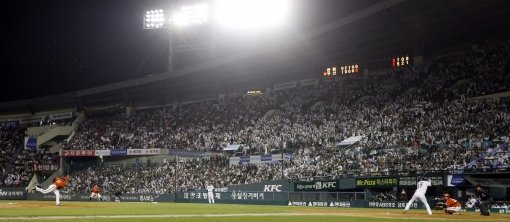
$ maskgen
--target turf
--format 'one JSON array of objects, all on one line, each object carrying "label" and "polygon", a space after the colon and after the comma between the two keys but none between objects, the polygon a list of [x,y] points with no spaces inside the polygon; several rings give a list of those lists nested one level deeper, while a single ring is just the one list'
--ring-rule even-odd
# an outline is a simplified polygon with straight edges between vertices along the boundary
[{"label": "turf", "polygon": [[202,222],[219,221],[232,221],[247,222],[256,221],[271,222],[275,221],[304,222],[324,222],[328,221],[361,222],[418,221],[510,221],[510,214],[493,213],[490,217],[483,217],[474,212],[463,212],[459,215],[446,215],[436,210],[432,216],[427,215],[425,210],[412,210],[404,215],[401,209],[380,209],[301,207],[254,205],[214,204],[216,205],[200,204],[170,203],[144,203],[124,202],[120,203],[108,202],[65,202],[63,206],[55,206],[53,201],[0,201],[0,222],[5,221],[43,221],[50,222],[54,221],[91,222],[104,222],[108,221],[123,222],[148,221],[146,222],[167,221],[177,222],[184,221],[198,221]]}]

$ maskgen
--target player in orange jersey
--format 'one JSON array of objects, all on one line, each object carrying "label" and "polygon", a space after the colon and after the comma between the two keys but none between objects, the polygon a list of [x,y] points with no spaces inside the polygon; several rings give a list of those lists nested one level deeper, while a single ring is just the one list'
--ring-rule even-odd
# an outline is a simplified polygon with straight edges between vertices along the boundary
[{"label": "player in orange jersey", "polygon": [[445,195],[444,193],[444,199],[446,207],[445,206],[444,212],[448,214],[457,214],[458,216],[460,209],[461,211],[461,203],[459,202],[455,199],[451,198],[450,194],[446,193]]},{"label": "player in orange jersey", "polygon": [[91,194],[89,198],[89,201],[93,199],[91,198],[96,198],[100,200],[101,202],[102,200],[102,196],[101,198],[100,191],[101,191],[98,185],[96,183],[91,190]]},{"label": "player in orange jersey", "polygon": [[69,176],[64,176],[66,177],[57,177],[53,179],[53,184],[49,185],[47,189],[43,189],[38,185],[35,189],[35,190],[44,194],[46,194],[52,192],[55,194],[56,201],[56,205],[59,206],[63,205],[62,204],[60,201],[60,195],[59,190],[65,188],[67,185],[70,178]]}]

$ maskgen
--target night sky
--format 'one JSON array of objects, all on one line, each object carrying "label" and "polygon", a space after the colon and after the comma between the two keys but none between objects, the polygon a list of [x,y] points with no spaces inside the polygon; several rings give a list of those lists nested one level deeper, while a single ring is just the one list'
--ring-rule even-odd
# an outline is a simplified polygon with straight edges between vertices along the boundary
[{"label": "night sky", "polygon": [[[168,30],[143,30],[143,17],[148,9],[172,8],[203,1],[171,0],[69,0],[29,1],[23,0],[3,3],[1,16],[2,36],[0,91],[0,102],[14,101],[76,91],[115,82],[166,72],[168,53]],[[367,0],[345,1],[321,0],[321,5],[313,0],[292,0],[296,16],[292,22],[296,27],[295,33],[299,33],[352,12],[381,0]],[[185,43],[195,41],[207,41],[213,38],[205,27],[198,33],[184,31],[175,38]],[[173,62],[186,66],[204,62],[204,55],[179,55],[182,61]],[[223,44],[235,45],[236,37],[228,34],[216,35],[215,39],[222,39]],[[223,49],[215,55],[228,55],[228,50]],[[342,3],[339,8],[330,6]],[[234,52],[238,49],[233,46],[230,50]]]},{"label": "night sky", "polygon": [[[115,82],[166,72],[168,53],[168,30],[143,30],[143,17],[148,9],[172,8],[203,1],[179,0],[67,0],[30,1],[22,0],[3,3],[1,16],[2,36],[0,102],[14,101],[76,91]],[[296,26],[295,33],[299,33],[360,9],[381,0],[367,0],[345,1],[323,0],[318,5],[316,0],[293,0],[295,17],[292,23]],[[177,40],[185,43],[213,39],[205,26],[200,32],[180,31]],[[179,55],[181,65],[191,65],[202,62],[205,55]],[[236,37],[228,34],[217,36],[224,44],[232,45],[231,51],[236,51]],[[215,55],[224,55],[227,51],[223,50]],[[342,4],[339,8],[330,5]]]},{"label": "night sky", "polygon": [[142,29],[142,19],[146,10],[155,7],[161,7],[161,1],[114,0],[80,1],[53,1],[15,1],[2,5],[2,30],[1,77],[0,102],[25,99],[73,91],[161,72],[165,70],[166,63],[167,43],[165,31],[148,31]]}]

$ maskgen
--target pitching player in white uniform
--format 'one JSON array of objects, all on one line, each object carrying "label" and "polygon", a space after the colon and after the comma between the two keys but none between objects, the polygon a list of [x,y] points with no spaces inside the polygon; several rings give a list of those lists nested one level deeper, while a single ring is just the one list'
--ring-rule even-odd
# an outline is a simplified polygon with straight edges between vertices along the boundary
[{"label": "pitching player in white uniform", "polygon": [[35,190],[44,194],[49,194],[47,193],[53,192],[55,195],[56,200],[56,204],[57,206],[61,206],[62,204],[60,201],[60,194],[59,190],[65,188],[65,187],[70,179],[69,175],[64,177],[57,177],[53,179],[53,184],[49,185],[47,189],[42,189],[38,184],[37,187],[33,190]]},{"label": "pitching player in white uniform", "polygon": [[214,186],[212,185],[207,185],[206,188],[208,192],[208,198],[209,204],[213,204],[215,203],[214,200],[214,195],[213,190],[214,192]]},{"label": "pitching player in white uniform", "polygon": [[423,202],[429,215],[432,215],[432,212],[428,203],[426,199],[425,194],[429,186],[431,186],[431,182],[429,178],[429,180],[425,180],[422,176],[421,178],[420,176],[419,181],[417,184],[417,188],[415,192],[410,200],[406,205],[404,211],[404,213],[408,211],[412,203],[417,199],[418,199]]}]

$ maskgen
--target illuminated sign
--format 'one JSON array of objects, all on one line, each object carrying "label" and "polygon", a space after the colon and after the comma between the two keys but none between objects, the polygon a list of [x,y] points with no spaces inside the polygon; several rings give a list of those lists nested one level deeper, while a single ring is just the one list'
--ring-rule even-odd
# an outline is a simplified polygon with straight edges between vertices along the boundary
[{"label": "illuminated sign", "polygon": [[260,90],[250,90],[246,92],[246,95],[260,95],[264,93]]},{"label": "illuminated sign", "polygon": [[397,177],[381,177],[379,178],[356,178],[356,187],[390,187],[397,186],[399,185],[398,181],[399,181]]},{"label": "illuminated sign", "polygon": [[339,73],[344,74],[355,74],[359,73],[359,65],[357,64],[354,64],[350,65],[345,65],[340,67],[341,72]]},{"label": "illuminated sign", "polygon": [[327,69],[323,72],[323,76],[326,77],[331,76],[335,76],[339,74],[343,75],[348,74],[356,74],[360,72],[360,65],[358,64],[353,64],[349,65],[343,65],[338,67],[336,66],[325,68]]},{"label": "illuminated sign", "polygon": [[393,56],[392,59],[392,67],[396,68],[397,67],[407,66],[411,64],[410,57],[407,55],[403,56]]}]

